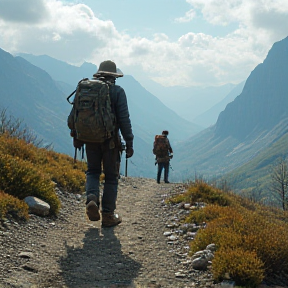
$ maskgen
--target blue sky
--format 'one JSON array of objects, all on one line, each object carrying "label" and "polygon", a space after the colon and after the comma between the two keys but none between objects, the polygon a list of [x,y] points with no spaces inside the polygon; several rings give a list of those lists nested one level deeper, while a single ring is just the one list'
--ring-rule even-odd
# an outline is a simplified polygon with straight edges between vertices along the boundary
[{"label": "blue sky", "polygon": [[238,83],[246,79],[254,68],[263,61],[274,43],[288,36],[288,0],[280,0],[148,0],[144,1],[138,0],[69,0],[0,0],[0,48],[13,54],[26,53],[37,55],[45,54],[60,60],[79,66],[85,61],[98,65],[102,60],[112,59],[124,73],[132,75],[140,82],[149,79],[166,86],[180,85],[185,86],[203,86],[220,85],[228,83]]},{"label": "blue sky", "polygon": [[103,20],[112,20],[119,31],[125,32],[134,37],[141,37],[152,38],[154,34],[161,33],[168,35],[171,40],[175,41],[184,34],[189,33],[192,28],[195,33],[203,33],[215,36],[223,36],[235,29],[234,25],[216,27],[205,21],[200,13],[198,13],[193,21],[182,22],[176,19],[181,18],[190,9],[190,5],[186,1],[176,0],[163,0],[145,1],[121,0],[117,1],[113,0],[98,1],[93,0],[81,1],[81,2],[86,4],[94,11],[95,15]]}]

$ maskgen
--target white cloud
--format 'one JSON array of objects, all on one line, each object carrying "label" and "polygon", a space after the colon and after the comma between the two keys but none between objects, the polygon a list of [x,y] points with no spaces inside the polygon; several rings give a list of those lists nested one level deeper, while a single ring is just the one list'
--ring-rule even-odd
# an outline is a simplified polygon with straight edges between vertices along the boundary
[{"label": "white cloud", "polygon": [[[70,62],[81,62],[90,57],[95,49],[109,46],[109,38],[119,38],[118,32],[111,21],[102,21],[96,18],[92,10],[87,6],[82,4],[70,5],[66,5],[62,2],[57,0],[43,0],[42,8],[46,16],[41,22],[30,23],[30,20],[26,21],[27,25],[20,25],[16,23],[12,26],[10,21],[0,15],[0,33],[2,37],[0,39],[0,47],[7,50],[12,53],[19,52],[25,52],[33,54],[46,54],[59,59]],[[30,11],[30,7],[22,6],[23,13],[28,14],[26,10]],[[16,14],[22,12],[15,8]],[[22,0],[16,0],[18,1],[27,2]],[[41,14],[41,10],[37,11]]]},{"label": "white cloud", "polygon": [[45,8],[45,0],[31,0],[27,1],[19,0],[0,0],[0,17],[4,20],[9,22],[22,23],[37,23],[43,21],[47,15],[47,12]]},{"label": "white cloud", "polygon": [[232,23],[237,23],[242,27],[256,32],[262,29],[269,30],[277,35],[281,34],[280,37],[284,37],[283,30],[287,33],[287,28],[283,28],[288,24],[288,0],[257,0],[259,1],[244,0],[186,0],[196,11],[200,11],[206,21],[214,25],[228,25]]},{"label": "white cloud", "polygon": [[[97,66],[102,60],[109,59],[114,60],[124,73],[128,73],[137,67],[137,73],[144,73],[151,78],[165,85],[218,85],[229,82],[237,83],[246,79],[250,72],[258,63],[262,62],[273,43],[282,39],[288,35],[288,0],[261,0],[257,1],[245,0],[185,0],[191,4],[191,8],[179,21],[186,21],[192,19],[197,11],[198,16],[202,13],[203,17],[212,25],[228,25],[232,23],[239,25],[237,29],[224,37],[215,37],[205,34],[191,32],[181,36],[177,41],[170,40],[168,36],[160,31],[149,39],[142,37],[133,37],[124,32],[119,32],[111,21],[104,21],[97,18],[89,7],[83,4],[68,4],[59,0],[0,0],[0,48],[12,53],[23,52],[38,55],[42,53],[73,64],[80,64],[84,61],[94,62]],[[15,15],[11,15],[9,3],[13,3]],[[1,10],[2,3],[5,3],[6,10]],[[36,7],[37,12],[39,16],[35,16]]]},{"label": "white cloud", "polygon": [[195,18],[196,14],[196,12],[192,9],[188,11],[185,14],[185,16],[174,19],[176,20],[174,21],[182,23],[185,22],[189,22],[193,19]]}]

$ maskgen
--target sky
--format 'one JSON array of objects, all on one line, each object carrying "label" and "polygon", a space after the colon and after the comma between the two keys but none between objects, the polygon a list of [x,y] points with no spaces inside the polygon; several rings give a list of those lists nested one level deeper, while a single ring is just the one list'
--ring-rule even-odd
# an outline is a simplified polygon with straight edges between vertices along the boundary
[{"label": "sky", "polygon": [[100,62],[110,59],[116,63],[123,73],[131,75],[138,81],[150,79],[164,86],[217,86],[229,83],[237,84],[247,79],[252,70],[265,59],[273,44],[288,36],[288,0],[135,0],[0,0],[0,48],[14,55],[18,53],[27,53],[37,55],[47,55],[74,65],[80,65],[85,61],[99,66]]}]

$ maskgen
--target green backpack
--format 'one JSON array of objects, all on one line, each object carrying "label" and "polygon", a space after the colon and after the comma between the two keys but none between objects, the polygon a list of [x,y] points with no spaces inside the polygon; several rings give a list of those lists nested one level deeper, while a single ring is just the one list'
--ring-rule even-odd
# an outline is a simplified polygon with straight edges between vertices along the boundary
[{"label": "green backpack", "polygon": [[[68,117],[68,126],[71,130],[74,137],[83,142],[102,143],[106,140],[112,137],[115,131],[116,119],[111,107],[111,102],[109,94],[109,85],[104,81],[97,79],[90,79],[87,78],[80,81],[76,89],[67,99],[68,102],[73,105],[73,107]],[[68,100],[76,92],[74,100],[72,103]]]}]

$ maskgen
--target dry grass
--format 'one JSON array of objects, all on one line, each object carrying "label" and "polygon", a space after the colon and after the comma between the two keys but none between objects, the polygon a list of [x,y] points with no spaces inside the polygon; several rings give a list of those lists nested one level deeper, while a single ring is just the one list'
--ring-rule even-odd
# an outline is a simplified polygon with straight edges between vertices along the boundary
[{"label": "dry grass", "polygon": [[212,243],[216,244],[217,249],[212,265],[213,273],[215,280],[220,281],[228,274],[235,281],[237,285],[247,285],[247,287],[256,287],[266,277],[283,272],[288,273],[288,213],[280,210],[261,205],[231,193],[224,192],[200,181],[192,184],[186,192],[175,196],[168,201],[171,203],[176,203],[185,202],[193,205],[198,202],[205,202],[206,206],[196,210],[192,210],[185,220],[185,222],[192,223],[201,223],[206,222],[207,226],[199,230],[195,238],[190,244],[190,253],[205,249],[207,245]]},{"label": "dry grass", "polygon": [[[50,214],[57,214],[61,204],[54,190],[55,184],[68,191],[74,193],[83,193],[84,191],[86,165],[78,161],[75,165],[72,158],[63,154],[57,153],[48,149],[36,147],[34,144],[28,142],[23,139],[12,136],[6,132],[0,135],[0,190],[21,200],[28,196],[35,196],[47,202],[51,206]],[[6,209],[2,210],[1,218],[5,217],[5,213],[12,214]],[[0,202],[8,199],[1,197]],[[19,202],[13,204],[18,205]]]}]

